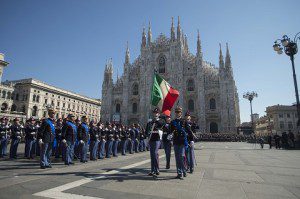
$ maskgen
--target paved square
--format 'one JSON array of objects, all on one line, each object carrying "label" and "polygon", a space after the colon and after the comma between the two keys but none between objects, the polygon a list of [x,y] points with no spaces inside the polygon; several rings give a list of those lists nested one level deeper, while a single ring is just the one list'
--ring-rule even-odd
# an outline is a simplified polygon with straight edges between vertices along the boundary
[{"label": "paved square", "polygon": [[[149,158],[149,152],[135,154],[83,164],[79,163],[71,167],[66,167],[60,162],[55,163],[52,169],[40,170],[37,161],[20,159],[16,161],[5,160],[0,162],[0,198],[116,198],[221,198],[239,198],[273,198],[300,198],[300,151],[267,149],[260,150],[257,145],[245,143],[237,143],[205,142],[196,144],[196,151],[197,166],[194,173],[181,180],[174,179],[176,175],[174,154],[171,158],[171,170],[164,170],[165,160],[163,156],[160,160],[161,174],[157,179],[147,176],[150,167]],[[163,155],[164,151],[160,149],[160,155]]]}]

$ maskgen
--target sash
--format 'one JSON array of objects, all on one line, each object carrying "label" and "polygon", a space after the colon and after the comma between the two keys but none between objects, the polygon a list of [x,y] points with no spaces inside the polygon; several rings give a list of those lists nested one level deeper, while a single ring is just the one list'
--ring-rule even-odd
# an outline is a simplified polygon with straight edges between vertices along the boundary
[{"label": "sash", "polygon": [[75,143],[76,141],[76,144],[78,144],[77,135],[77,129],[76,125],[71,122],[67,121],[66,124],[72,127],[74,135],[75,135],[76,139]]},{"label": "sash", "polygon": [[[80,124],[84,127],[86,134],[87,138],[89,134],[89,127],[84,123]],[[90,139],[88,139],[88,143],[90,143]]]},{"label": "sash", "polygon": [[183,132],[184,139],[184,143],[186,149],[188,147],[187,134],[184,129],[181,125],[180,126],[178,121],[177,123],[174,119],[172,122],[175,127],[176,127],[177,131],[181,132],[182,134]]},{"label": "sash", "polygon": [[45,120],[48,125],[49,125],[51,129],[51,134],[54,136],[53,147],[54,148],[58,147],[57,146],[57,142],[55,134],[55,127],[50,118],[49,118]]}]

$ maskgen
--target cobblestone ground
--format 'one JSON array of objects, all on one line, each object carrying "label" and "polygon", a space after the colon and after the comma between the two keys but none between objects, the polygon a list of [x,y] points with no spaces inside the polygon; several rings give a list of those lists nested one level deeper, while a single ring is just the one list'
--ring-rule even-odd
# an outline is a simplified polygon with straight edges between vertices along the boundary
[{"label": "cobblestone ground", "polygon": [[[258,198],[300,198],[300,151],[267,149],[259,149],[258,145],[243,143],[236,143],[206,142],[204,143],[196,143],[196,153],[197,165],[194,173],[181,180],[175,179],[176,174],[174,156],[172,155],[170,170],[165,170],[165,160],[162,156],[160,160],[161,173],[157,179],[147,176],[150,167],[149,158],[149,152],[140,153],[92,162],[85,164],[77,162],[74,166],[66,166],[57,160],[53,165],[53,169],[40,170],[37,160],[18,159],[14,161],[6,160],[0,160],[0,198],[124,198],[202,198],[231,198]],[[160,149],[161,157],[164,152]],[[22,145],[19,150],[22,151]]]}]

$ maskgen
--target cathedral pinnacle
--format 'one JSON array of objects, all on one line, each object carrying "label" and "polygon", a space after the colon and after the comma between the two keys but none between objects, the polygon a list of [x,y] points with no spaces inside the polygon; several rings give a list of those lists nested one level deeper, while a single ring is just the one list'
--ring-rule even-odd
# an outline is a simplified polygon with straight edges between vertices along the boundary
[{"label": "cathedral pinnacle", "polygon": [[152,41],[152,37],[151,24],[149,20],[148,34],[148,45],[149,47]]},{"label": "cathedral pinnacle", "polygon": [[197,32],[197,56],[199,57],[203,56],[202,55],[201,43],[199,29]]},{"label": "cathedral pinnacle", "polygon": [[141,43],[142,47],[146,47],[146,39],[145,26],[143,27],[142,38],[142,45]]},{"label": "cathedral pinnacle", "polygon": [[227,68],[231,68],[231,57],[229,52],[228,43],[226,43],[226,51],[225,66]]},{"label": "cathedral pinnacle", "polygon": [[171,41],[175,41],[175,35],[174,22],[174,18],[172,17],[171,31]]},{"label": "cathedral pinnacle", "polygon": [[181,41],[182,38],[180,37],[182,36],[181,31],[180,22],[180,18],[178,15],[178,19],[177,32],[177,40],[180,41]]},{"label": "cathedral pinnacle", "polygon": [[129,64],[130,60],[130,56],[129,47],[128,41],[127,40],[127,44],[125,58],[125,64]]},{"label": "cathedral pinnacle", "polygon": [[224,61],[222,53],[222,50],[221,43],[219,43],[220,48],[219,55],[219,67],[222,68],[224,67]]}]

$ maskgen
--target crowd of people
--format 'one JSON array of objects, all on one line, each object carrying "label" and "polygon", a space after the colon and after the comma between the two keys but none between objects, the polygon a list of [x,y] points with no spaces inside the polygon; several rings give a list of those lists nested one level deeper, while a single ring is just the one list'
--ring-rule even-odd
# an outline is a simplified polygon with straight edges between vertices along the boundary
[{"label": "crowd of people", "polygon": [[158,149],[163,148],[166,155],[166,169],[170,169],[171,146],[174,146],[178,177],[179,178],[185,177],[188,170],[193,173],[195,163],[194,150],[194,140],[197,138],[193,132],[193,124],[189,113],[186,113],[185,118],[181,118],[182,110],[181,108],[176,111],[181,116],[172,121],[170,116],[166,116],[161,119],[158,108],[153,111],[154,117],[149,122],[145,128],[138,124],[128,126],[108,122],[104,123],[91,121],[84,115],[80,120],[76,119],[74,115],[70,114],[64,119],[55,119],[55,112],[52,108],[48,110],[49,117],[41,120],[36,120],[33,118],[29,118],[24,125],[18,118],[14,118],[11,125],[6,117],[0,118],[0,158],[7,156],[12,159],[18,159],[17,155],[19,143],[25,141],[24,158],[33,159],[39,157],[41,169],[52,168],[51,159],[56,158],[62,160],[66,166],[74,164],[74,159],[78,159],[83,163],[100,159],[115,157],[122,155],[137,153],[146,151],[150,151],[151,163],[151,171],[149,175],[154,177],[159,175]]},{"label": "crowd of people", "polygon": [[226,133],[199,133],[197,135],[201,141],[205,141],[220,142],[245,142],[251,140],[251,136],[249,135],[238,134]]}]

